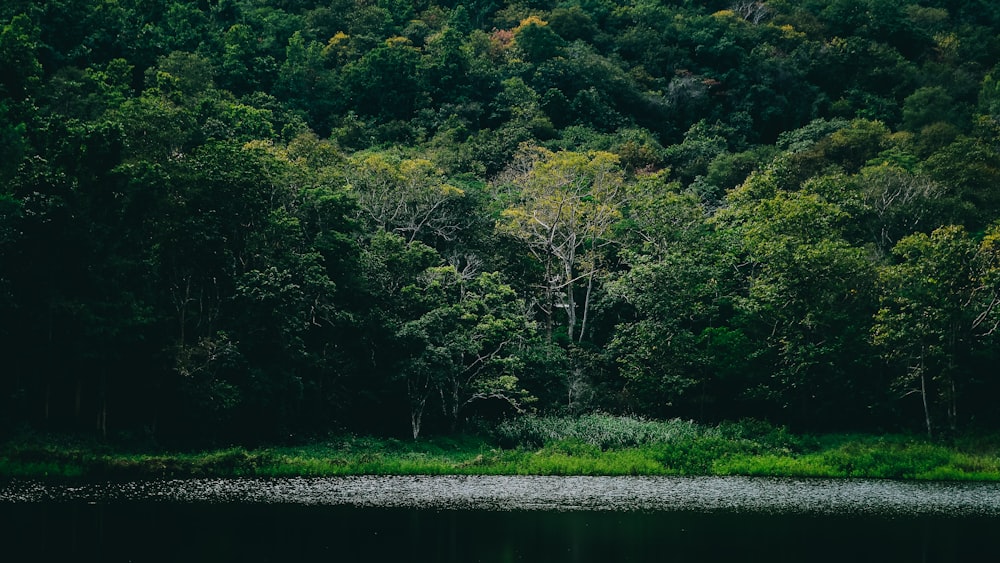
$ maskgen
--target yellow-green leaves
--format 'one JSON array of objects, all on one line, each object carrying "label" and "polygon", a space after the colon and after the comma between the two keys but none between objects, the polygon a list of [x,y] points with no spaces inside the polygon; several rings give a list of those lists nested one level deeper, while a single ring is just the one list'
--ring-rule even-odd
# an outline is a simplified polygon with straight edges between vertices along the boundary
[{"label": "yellow-green leaves", "polygon": [[[496,226],[499,231],[522,241],[534,258],[543,265],[545,273],[539,288],[542,294],[540,304],[549,320],[550,335],[557,309],[565,312],[567,334],[570,340],[584,338],[591,287],[599,268],[600,248],[609,242],[613,225],[622,218],[621,207],[624,201],[624,174],[615,155],[604,152],[582,153],[563,151],[554,153],[545,149],[537,148],[525,150],[502,178],[498,190],[509,189],[510,205],[502,212]],[[577,310],[577,284],[586,285],[581,312]],[[578,313],[583,316],[578,326]]]},{"label": "yellow-green leaves", "polygon": [[378,228],[401,235],[409,241],[432,238],[451,240],[461,228],[462,221],[455,206],[465,196],[463,191],[447,182],[442,171],[427,159],[401,159],[385,153],[363,153],[354,156],[348,163],[348,181],[357,198],[362,217]]}]

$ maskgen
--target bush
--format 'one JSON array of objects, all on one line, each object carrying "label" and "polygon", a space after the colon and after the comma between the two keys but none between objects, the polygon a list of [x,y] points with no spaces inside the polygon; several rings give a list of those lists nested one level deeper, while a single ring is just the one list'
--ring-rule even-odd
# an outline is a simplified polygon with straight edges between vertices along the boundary
[{"label": "bush", "polygon": [[575,439],[603,450],[624,448],[661,443],[667,443],[686,438],[693,438],[705,434],[708,430],[692,422],[677,419],[666,421],[653,421],[637,417],[590,414],[581,416],[545,417],[527,416],[505,421],[498,425],[494,432],[496,439],[502,447],[541,447],[550,443],[571,439]]}]

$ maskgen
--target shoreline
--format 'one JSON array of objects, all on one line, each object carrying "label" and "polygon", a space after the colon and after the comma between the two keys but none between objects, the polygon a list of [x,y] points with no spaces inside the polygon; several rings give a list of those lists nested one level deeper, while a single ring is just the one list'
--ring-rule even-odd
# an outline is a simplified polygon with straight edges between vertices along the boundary
[{"label": "shoreline", "polygon": [[250,448],[236,446],[189,451],[169,451],[126,447],[86,441],[46,440],[11,440],[0,445],[0,478],[55,480],[198,478],[202,477],[321,477],[369,475],[702,476],[735,476],[845,478],[1000,482],[1000,445],[993,436],[971,436],[945,444],[905,435],[830,435],[795,437],[792,446],[769,443],[764,439],[698,437],[620,447],[601,448],[574,438],[556,440],[540,445],[518,445],[506,448],[480,436],[439,437],[414,441],[348,436],[337,437],[298,446],[274,446]]}]

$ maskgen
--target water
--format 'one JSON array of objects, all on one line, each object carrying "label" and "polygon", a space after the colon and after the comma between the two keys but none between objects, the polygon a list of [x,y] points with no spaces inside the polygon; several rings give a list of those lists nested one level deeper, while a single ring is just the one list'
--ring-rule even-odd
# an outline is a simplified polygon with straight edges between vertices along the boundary
[{"label": "water", "polygon": [[368,562],[565,561],[597,562],[628,561],[702,562],[707,561],[993,561],[1000,555],[1000,486],[993,484],[738,478],[504,477],[356,477],[324,479],[218,479],[60,485],[17,481],[0,486],[0,541],[7,561],[364,561]]}]

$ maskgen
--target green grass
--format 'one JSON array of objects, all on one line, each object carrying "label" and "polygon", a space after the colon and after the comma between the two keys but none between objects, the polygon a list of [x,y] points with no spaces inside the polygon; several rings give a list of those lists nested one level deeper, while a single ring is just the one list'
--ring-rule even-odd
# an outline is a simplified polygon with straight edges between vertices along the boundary
[{"label": "green grass", "polygon": [[491,474],[498,475],[719,475],[1000,481],[1000,435],[976,434],[938,443],[910,435],[840,435],[802,436],[761,422],[747,421],[710,426],[680,420],[662,421],[597,414],[578,417],[524,417],[500,424],[488,435],[429,438],[413,441],[344,435],[296,447],[224,448],[205,451],[164,452],[151,449],[129,450],[102,442],[28,434],[0,445],[0,476],[30,478],[144,478],[218,476],[226,477],[247,476],[286,477],[290,476]]}]

